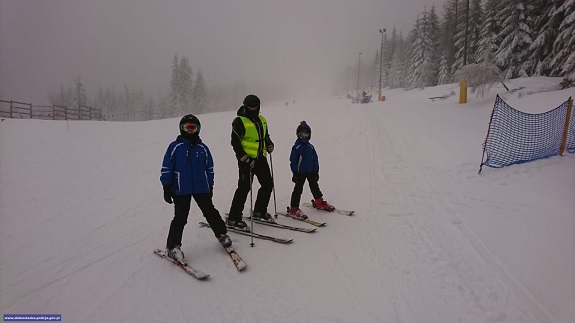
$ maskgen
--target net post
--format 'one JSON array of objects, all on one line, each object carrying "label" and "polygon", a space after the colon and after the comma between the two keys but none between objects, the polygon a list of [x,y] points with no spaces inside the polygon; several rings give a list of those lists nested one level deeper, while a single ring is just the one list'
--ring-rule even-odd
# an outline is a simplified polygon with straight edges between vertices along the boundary
[{"label": "net post", "polygon": [[491,128],[494,113],[497,106],[497,104],[500,99],[499,95],[497,94],[491,114],[490,118],[487,132],[485,140],[483,144],[483,151],[482,158],[479,171],[478,170],[478,174],[481,174],[483,164],[484,164],[485,153],[486,151],[487,142]]},{"label": "net post", "polygon": [[568,107],[567,109],[565,122],[563,135],[562,142],[560,148],[560,155],[563,156],[564,150],[565,152],[567,138],[570,119],[573,103],[573,102],[572,98],[569,98],[568,103]]}]

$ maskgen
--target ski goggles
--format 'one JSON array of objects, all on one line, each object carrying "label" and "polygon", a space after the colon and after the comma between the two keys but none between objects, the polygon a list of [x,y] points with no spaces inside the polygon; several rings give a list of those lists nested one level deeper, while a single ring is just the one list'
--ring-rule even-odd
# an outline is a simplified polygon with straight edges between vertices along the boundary
[{"label": "ski goggles", "polygon": [[181,125],[180,124],[180,129],[185,132],[189,134],[194,134],[200,131],[200,126],[192,123],[186,123]]},{"label": "ski goggles", "polygon": [[303,132],[299,132],[298,135],[299,138],[309,138],[311,134],[312,133],[305,131],[301,131]]}]

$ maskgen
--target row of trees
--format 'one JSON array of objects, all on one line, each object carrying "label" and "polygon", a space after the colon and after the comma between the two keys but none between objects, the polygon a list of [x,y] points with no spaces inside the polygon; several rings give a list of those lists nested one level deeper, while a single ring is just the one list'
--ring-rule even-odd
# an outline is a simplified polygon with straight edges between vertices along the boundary
[{"label": "row of trees", "polygon": [[[394,28],[389,37],[384,37],[382,64],[382,85],[394,88],[417,88],[457,82],[459,74],[482,71],[493,74],[493,79],[508,79],[532,76],[543,76],[564,77],[566,86],[572,85],[575,78],[575,0],[449,0],[444,4],[442,19],[437,14],[434,6],[419,15],[411,32],[406,38]],[[361,80],[362,87],[367,86],[378,87],[380,68],[380,56],[379,50],[374,60],[363,73],[365,78]]]},{"label": "row of trees", "polygon": [[100,109],[106,120],[125,121],[135,121],[166,118],[178,116],[189,113],[199,114],[207,112],[208,98],[205,82],[201,70],[194,76],[187,57],[178,58],[175,54],[170,85],[170,94],[166,97],[162,96],[156,100],[145,95],[143,90],[133,90],[126,85],[121,89],[110,88],[104,89],[100,87],[95,96],[90,98],[87,93],[86,88],[80,77],[75,79],[72,86],[66,87],[62,85],[59,89],[49,91],[48,98],[51,104],[69,107],[88,106]]}]

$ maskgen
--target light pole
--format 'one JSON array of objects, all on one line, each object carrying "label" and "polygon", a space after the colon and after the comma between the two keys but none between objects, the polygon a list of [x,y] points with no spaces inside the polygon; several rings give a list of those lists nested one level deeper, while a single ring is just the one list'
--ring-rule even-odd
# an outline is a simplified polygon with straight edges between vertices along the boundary
[{"label": "light pole", "polygon": [[468,43],[468,39],[469,19],[469,0],[467,0],[466,5],[466,17],[465,34],[464,53],[464,66],[467,65],[467,61]]},{"label": "light pole", "polygon": [[386,30],[385,28],[381,28],[383,29],[379,29],[379,31],[381,34],[381,40],[380,59],[380,63],[379,84],[379,88],[378,101],[381,101],[382,95],[382,67],[383,47],[383,37]]},{"label": "light pole", "polygon": [[359,84],[360,68],[360,59],[362,52],[359,52],[358,57],[358,74],[357,79],[356,94],[356,98],[360,97],[359,96]]}]

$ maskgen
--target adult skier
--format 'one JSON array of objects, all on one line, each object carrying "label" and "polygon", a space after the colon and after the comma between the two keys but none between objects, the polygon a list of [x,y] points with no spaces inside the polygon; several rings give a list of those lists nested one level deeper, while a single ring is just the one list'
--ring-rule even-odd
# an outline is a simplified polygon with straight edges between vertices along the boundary
[{"label": "adult skier", "polygon": [[256,176],[261,186],[258,191],[253,211],[253,217],[265,221],[273,222],[273,218],[267,211],[268,206],[273,187],[273,182],[266,155],[273,152],[274,145],[269,136],[267,120],[260,113],[260,99],[255,95],[251,94],[246,96],[241,107],[237,110],[237,116],[232,123],[231,142],[238,164],[239,177],[238,186],[234,194],[227,221],[227,225],[241,230],[249,231],[247,225],[243,220],[243,209],[253,181],[253,176]]}]

